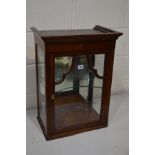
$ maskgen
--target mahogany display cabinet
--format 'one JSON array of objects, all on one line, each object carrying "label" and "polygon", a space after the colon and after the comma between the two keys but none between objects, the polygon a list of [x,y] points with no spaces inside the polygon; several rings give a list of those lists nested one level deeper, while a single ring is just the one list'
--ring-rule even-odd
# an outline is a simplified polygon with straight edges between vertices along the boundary
[{"label": "mahogany display cabinet", "polygon": [[108,123],[108,116],[110,100],[113,66],[115,45],[118,38],[122,33],[100,26],[96,26],[92,29],[66,30],[44,30],[40,31],[33,27],[31,28],[34,34],[35,44],[36,70],[37,92],[37,108],[38,114],[37,118],[44,134],[47,140],[63,137],[86,131],[107,127]]}]

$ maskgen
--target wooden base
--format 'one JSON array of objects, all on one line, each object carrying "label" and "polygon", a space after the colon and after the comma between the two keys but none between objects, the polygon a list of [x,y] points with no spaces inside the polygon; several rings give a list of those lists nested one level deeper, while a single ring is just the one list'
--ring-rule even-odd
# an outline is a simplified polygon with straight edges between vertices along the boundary
[{"label": "wooden base", "polygon": [[45,137],[45,138],[47,141],[50,140],[61,138],[68,136],[70,136],[80,133],[89,131],[98,129],[103,128],[108,126],[108,124],[106,123],[100,122],[96,123],[98,124],[90,125],[86,127],[81,128],[81,127],[78,129],[71,130],[59,133],[51,134],[47,135],[43,127],[42,122],[39,116],[37,118],[40,125],[43,133]]},{"label": "wooden base", "polygon": [[85,127],[73,130],[63,132],[55,134],[51,135],[53,134],[47,136],[46,138],[45,136],[46,140],[51,140],[61,138],[68,136],[70,136],[80,133],[89,131],[98,129],[102,128],[107,127],[107,124],[100,123],[100,124],[87,127]]},{"label": "wooden base", "polygon": [[50,140],[67,136],[73,135],[79,133],[97,129],[105,127],[107,127],[107,121],[105,124],[104,122],[100,120],[99,114],[90,106],[89,106],[87,102],[81,95],[76,95],[71,94],[62,96],[56,96],[55,101],[55,132],[48,135],[47,135],[43,124],[42,121],[39,116],[37,117],[40,125],[45,136],[46,140]]}]

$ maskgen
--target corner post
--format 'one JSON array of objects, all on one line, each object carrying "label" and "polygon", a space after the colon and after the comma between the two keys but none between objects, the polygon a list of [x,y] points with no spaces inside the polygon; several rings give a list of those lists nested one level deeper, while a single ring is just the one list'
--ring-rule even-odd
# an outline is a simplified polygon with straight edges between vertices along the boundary
[{"label": "corner post", "polygon": [[102,93],[102,102],[101,109],[100,114],[101,112],[100,119],[104,124],[106,127],[108,124],[108,119],[109,111],[110,99],[111,91],[112,79],[113,69],[114,55],[114,51],[115,47],[114,47],[105,53],[104,70],[104,76],[103,80]]}]

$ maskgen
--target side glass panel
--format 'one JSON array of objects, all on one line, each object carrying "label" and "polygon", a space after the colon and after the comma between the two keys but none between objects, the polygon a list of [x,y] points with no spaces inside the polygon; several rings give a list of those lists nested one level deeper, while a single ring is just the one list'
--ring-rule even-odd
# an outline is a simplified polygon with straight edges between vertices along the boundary
[{"label": "side glass panel", "polygon": [[39,112],[40,116],[45,128],[46,128],[46,98],[45,93],[46,95],[45,82],[45,52],[37,46],[37,51],[38,67],[38,81],[39,97]]},{"label": "side glass panel", "polygon": [[96,69],[98,73],[98,74],[103,76],[104,70],[103,64],[104,66],[103,62],[104,64],[105,55],[103,54],[96,54],[95,56],[94,69]]},{"label": "side glass panel", "polygon": [[[55,72],[56,70],[55,77],[55,127],[56,131],[70,127],[77,127],[80,125],[89,123],[97,121],[100,119],[101,99],[103,80],[104,57],[104,54],[100,55],[83,55],[71,57],[56,57],[55,60]],[[61,63],[61,67],[59,69],[59,67]],[[56,72],[60,71],[60,73]],[[97,72],[94,71],[97,70]]]}]

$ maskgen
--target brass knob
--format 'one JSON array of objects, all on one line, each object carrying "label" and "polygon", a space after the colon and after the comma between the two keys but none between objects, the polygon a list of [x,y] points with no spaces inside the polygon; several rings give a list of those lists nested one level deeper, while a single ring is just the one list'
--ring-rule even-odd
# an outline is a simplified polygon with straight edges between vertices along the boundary
[{"label": "brass knob", "polygon": [[55,95],[53,93],[51,96],[51,100],[54,100],[55,99]]}]

